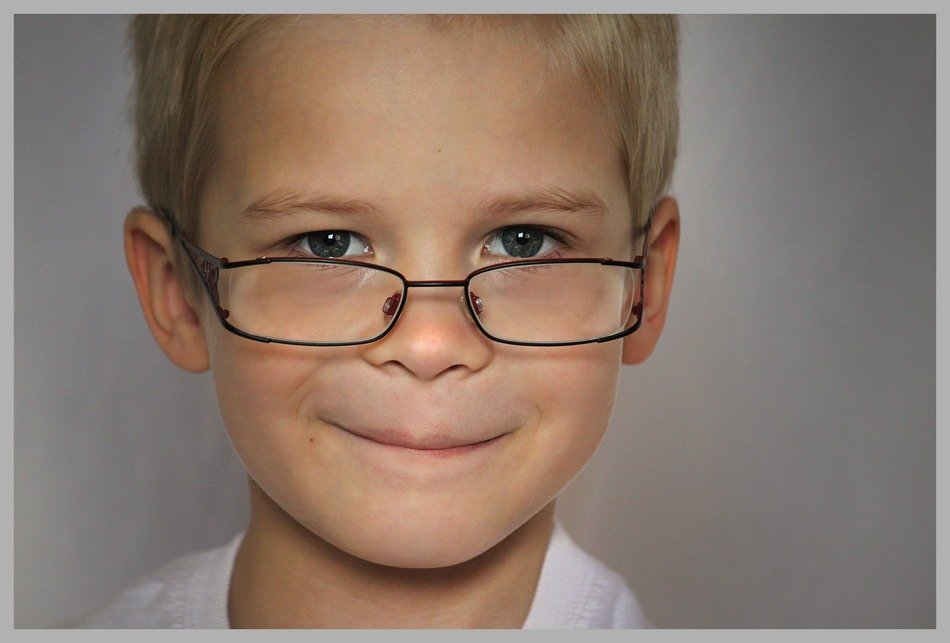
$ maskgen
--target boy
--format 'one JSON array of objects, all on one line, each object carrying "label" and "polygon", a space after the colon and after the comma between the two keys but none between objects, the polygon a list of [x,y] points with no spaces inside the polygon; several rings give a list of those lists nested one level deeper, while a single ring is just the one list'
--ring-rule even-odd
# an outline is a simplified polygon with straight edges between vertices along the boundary
[{"label": "boy", "polygon": [[140,180],[148,206],[132,209],[125,223],[126,258],[150,329],[167,356],[185,371],[212,371],[223,422],[249,477],[251,516],[247,530],[223,548],[182,558],[149,576],[79,624],[86,627],[639,627],[647,624],[624,581],[575,546],[554,519],[555,498],[588,460],[608,425],[620,363],[638,364],[652,352],[664,324],[679,238],[678,206],[666,196],[677,142],[675,21],[666,17],[165,16],[136,18],[131,26],[137,73],[136,120]]}]

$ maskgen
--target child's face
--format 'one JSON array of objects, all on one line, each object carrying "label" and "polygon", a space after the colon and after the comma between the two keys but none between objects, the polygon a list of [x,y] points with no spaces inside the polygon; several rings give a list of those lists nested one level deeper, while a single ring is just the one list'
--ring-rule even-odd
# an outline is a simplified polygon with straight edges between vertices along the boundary
[{"label": "child's face", "polygon": [[[296,235],[323,230],[351,231],[350,257],[394,267],[410,279],[460,279],[475,268],[507,259],[495,233],[507,226],[537,224],[566,232],[575,241],[553,251],[557,256],[632,257],[631,220],[617,135],[600,114],[591,87],[546,67],[530,37],[484,28],[459,27],[440,31],[413,20],[384,25],[376,19],[307,22],[257,41],[234,62],[220,105],[215,163],[204,191],[197,242],[212,253],[234,260],[289,252],[280,243]],[[411,289],[403,314],[390,334],[373,344],[340,348],[283,346],[253,342],[225,331],[205,308],[204,327],[224,422],[243,463],[261,489],[295,520],[336,547],[369,561],[396,566],[431,567],[461,563],[489,549],[550,503],[587,461],[608,425],[621,358],[621,341],[558,348],[510,346],[492,342],[477,331],[460,300],[460,289]],[[501,214],[484,211],[484,204],[499,196],[526,195],[544,189],[592,193],[608,206],[601,214],[533,208]],[[274,191],[291,188],[303,199],[318,195],[371,203],[376,212],[290,212],[266,217],[241,214],[247,206]],[[475,447],[431,450],[391,446],[355,434],[413,445],[464,445],[498,438]]]}]

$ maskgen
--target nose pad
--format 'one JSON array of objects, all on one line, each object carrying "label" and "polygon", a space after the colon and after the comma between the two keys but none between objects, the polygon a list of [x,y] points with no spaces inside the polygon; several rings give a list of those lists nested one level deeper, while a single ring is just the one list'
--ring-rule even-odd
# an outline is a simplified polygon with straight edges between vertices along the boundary
[{"label": "nose pad", "polygon": [[390,316],[394,314],[398,308],[402,297],[402,293],[398,291],[386,299],[382,307],[382,311],[385,315]]},{"label": "nose pad", "polygon": [[484,311],[484,306],[481,298],[477,296],[474,292],[469,292],[470,299],[473,309],[478,316]]},{"label": "nose pad", "polygon": [[[422,380],[430,380],[444,373],[476,372],[492,360],[491,342],[478,331],[474,311],[482,311],[484,306],[477,295],[466,300],[463,284],[450,282],[443,287],[444,282],[420,282],[410,304],[408,290],[402,289],[396,290],[383,301],[377,300],[378,310],[387,316],[382,325],[395,332],[388,333],[383,341],[369,343],[361,352],[369,364],[385,368],[392,373],[406,372]],[[400,314],[401,329],[392,327],[396,314]],[[393,365],[403,367],[393,370]]]},{"label": "nose pad", "polygon": [[[399,307],[403,293],[397,291],[385,300],[381,310],[385,315],[390,316],[395,314]],[[469,293],[472,308],[478,316],[484,311],[484,305],[482,299],[473,292]]]}]

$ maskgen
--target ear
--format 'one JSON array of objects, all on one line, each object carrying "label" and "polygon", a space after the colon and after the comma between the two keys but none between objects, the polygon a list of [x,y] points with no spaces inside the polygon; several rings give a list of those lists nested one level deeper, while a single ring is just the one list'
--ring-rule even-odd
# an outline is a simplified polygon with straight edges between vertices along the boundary
[{"label": "ear", "polygon": [[674,274],[680,236],[680,216],[677,202],[672,197],[665,197],[654,207],[648,241],[647,260],[644,276],[643,309],[640,327],[632,334],[624,338],[622,362],[626,364],[638,364],[646,360],[653,351],[658,341],[664,326]]},{"label": "ear", "polygon": [[165,223],[155,214],[143,208],[134,208],[126,217],[124,229],[124,242],[126,258],[144,315],[155,340],[173,363],[187,371],[200,372],[209,368],[209,357],[197,310],[186,295],[186,288],[180,276],[180,269],[186,269],[190,266],[176,266],[175,241]]}]

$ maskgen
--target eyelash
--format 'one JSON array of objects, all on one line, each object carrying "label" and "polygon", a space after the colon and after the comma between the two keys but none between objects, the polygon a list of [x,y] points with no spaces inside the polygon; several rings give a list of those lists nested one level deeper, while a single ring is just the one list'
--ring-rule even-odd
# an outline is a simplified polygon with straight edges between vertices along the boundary
[{"label": "eyelash", "polygon": [[[363,259],[373,255],[372,249],[368,241],[360,234],[346,230],[340,230],[328,229],[326,230],[316,230],[303,233],[293,236],[280,245],[287,248],[290,256],[306,258],[332,258],[355,259]],[[356,254],[345,254],[338,257],[323,257],[319,255],[301,250],[300,247],[309,237],[319,237],[322,235],[325,241],[331,234],[340,235],[347,235],[348,246],[355,242],[364,244],[364,251]]]},{"label": "eyelash", "polygon": [[[568,240],[567,235],[560,231],[542,225],[526,224],[518,224],[504,227],[492,232],[482,247],[484,255],[497,256],[515,260],[520,259],[553,258],[559,257],[565,249],[570,248],[572,244]],[[542,236],[541,245],[537,253],[527,256],[519,256],[492,252],[490,246],[497,242],[503,242],[503,236],[506,232],[515,230],[538,231]],[[552,241],[552,247],[541,253],[548,238]]]},{"label": "eyelash", "polygon": [[[520,258],[528,259],[537,258],[555,258],[561,256],[564,250],[573,247],[568,234],[561,231],[543,225],[525,224],[516,224],[502,227],[490,233],[482,246],[482,256],[495,256],[516,260]],[[548,238],[553,242],[553,246],[545,252],[525,257],[520,257],[507,254],[495,253],[490,250],[490,246],[497,242],[501,242],[505,233],[514,230],[538,231],[543,236],[539,250],[543,248]],[[318,256],[300,249],[301,244],[309,237],[334,233],[351,235],[350,243],[357,240],[361,240],[366,249],[363,253],[354,255],[343,255],[333,258],[362,258],[374,255],[371,245],[361,234],[346,230],[334,230],[328,229],[309,231],[292,236],[277,245],[287,251],[290,256],[308,258]]]}]

